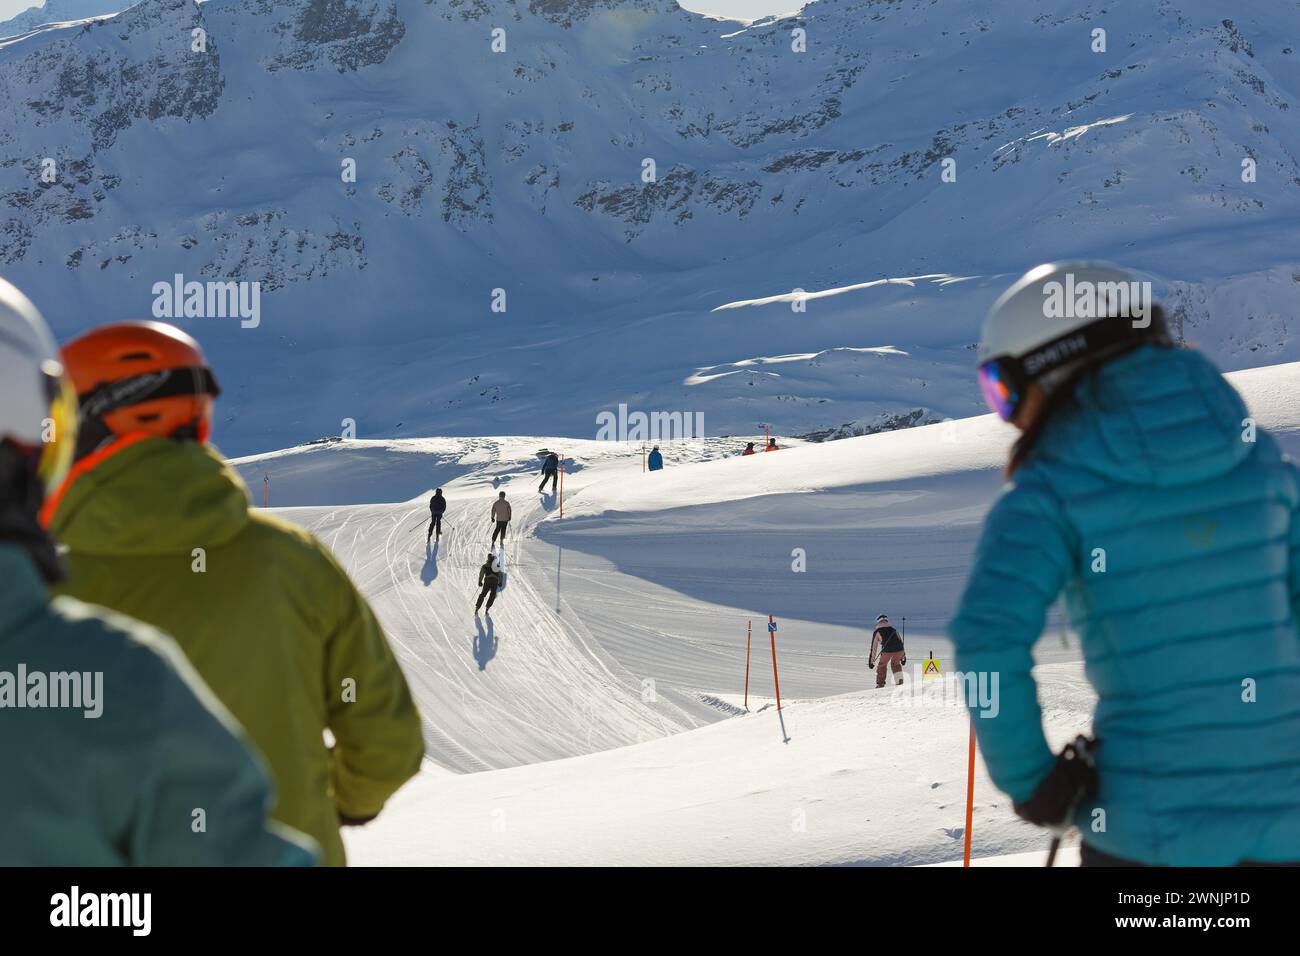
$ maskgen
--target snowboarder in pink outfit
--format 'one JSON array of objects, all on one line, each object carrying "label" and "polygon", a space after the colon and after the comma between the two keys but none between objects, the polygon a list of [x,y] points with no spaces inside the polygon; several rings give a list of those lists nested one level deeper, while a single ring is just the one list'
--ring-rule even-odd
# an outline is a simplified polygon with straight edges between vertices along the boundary
[{"label": "snowboarder in pink outfit", "polygon": [[887,673],[891,668],[896,678],[895,683],[901,685],[903,681],[903,666],[907,663],[903,640],[898,632],[890,623],[886,614],[880,614],[876,620],[869,658],[869,666],[876,669],[876,688],[885,687]]}]

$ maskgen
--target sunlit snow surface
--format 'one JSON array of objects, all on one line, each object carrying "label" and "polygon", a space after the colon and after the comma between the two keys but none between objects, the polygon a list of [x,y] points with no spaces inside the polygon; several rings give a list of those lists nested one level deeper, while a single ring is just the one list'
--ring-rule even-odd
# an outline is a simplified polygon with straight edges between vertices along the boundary
[{"label": "sunlit snow surface", "polygon": [[[968,720],[936,682],[917,683],[916,664],[932,652],[947,671],[952,653],[941,632],[959,594],[981,518],[996,493],[1011,430],[985,417],[738,458],[741,441],[664,442],[665,471],[642,473],[641,445],[520,437],[337,443],[293,449],[237,463],[257,496],[269,474],[272,504],[312,503],[276,512],[315,531],[334,549],[377,609],[422,710],[428,759],[420,777],[401,791],[376,823],[346,835],[356,863],[919,864],[954,860],[961,855]],[[1054,614],[1036,652],[1045,724],[1054,745],[1088,727],[1094,696],[1083,678],[1076,645]],[[1299,363],[1232,374],[1259,422],[1292,448],[1300,447]],[[1018,822],[978,767],[973,838],[977,858],[1043,852],[1043,835]],[[875,690],[865,662],[870,623],[881,610],[907,627],[908,688],[925,687],[921,701]],[[473,616],[476,570],[488,553],[489,503],[504,489],[516,514],[506,552],[507,583],[490,621]],[[556,500],[537,493],[540,448],[567,455],[563,520]],[[449,532],[435,552],[424,547],[427,492],[437,484],[447,495]],[[776,615],[782,713],[775,710],[767,615]],[[749,714],[744,713],[746,627],[752,622]],[[807,572],[792,571],[796,547],[806,554]]]}]

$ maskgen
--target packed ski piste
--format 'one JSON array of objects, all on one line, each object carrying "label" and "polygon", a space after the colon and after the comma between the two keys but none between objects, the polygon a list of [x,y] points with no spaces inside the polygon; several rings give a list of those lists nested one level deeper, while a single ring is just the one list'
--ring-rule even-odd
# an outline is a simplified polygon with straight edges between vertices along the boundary
[{"label": "packed ski piste", "polygon": [[[498,915],[492,934],[574,921],[699,919],[678,901],[706,894],[713,917],[762,905],[784,928],[802,913],[844,912],[821,894],[828,882],[878,921],[971,939],[991,923],[1022,933],[1181,929],[1220,934],[1284,921],[1282,868],[1300,867],[1300,276],[1294,224],[1300,211],[1299,8],[1220,12],[1205,0],[1115,10],[1072,3],[818,0],[793,13],[753,0],[603,0],[283,0],[51,0],[27,11],[0,6],[0,633],[0,927],[14,936],[76,928],[132,937],[349,944],[389,927],[440,932],[433,914]],[[670,896],[594,877],[603,868],[677,868]],[[495,868],[443,888],[407,868]],[[547,868],[546,892],[502,882],[511,868]],[[692,870],[763,867],[758,888]],[[770,870],[826,867],[815,890]]]}]

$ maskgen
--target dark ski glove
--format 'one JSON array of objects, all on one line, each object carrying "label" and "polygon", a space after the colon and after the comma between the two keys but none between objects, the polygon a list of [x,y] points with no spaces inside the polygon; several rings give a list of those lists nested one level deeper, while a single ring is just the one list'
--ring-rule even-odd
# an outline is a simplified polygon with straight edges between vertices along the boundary
[{"label": "dark ski glove", "polygon": [[1027,800],[1014,804],[1015,813],[1026,821],[1062,834],[1072,825],[1075,812],[1082,801],[1094,799],[1098,792],[1098,779],[1094,754],[1101,741],[1080,736],[1058,754],[1054,767],[1038,785]]}]

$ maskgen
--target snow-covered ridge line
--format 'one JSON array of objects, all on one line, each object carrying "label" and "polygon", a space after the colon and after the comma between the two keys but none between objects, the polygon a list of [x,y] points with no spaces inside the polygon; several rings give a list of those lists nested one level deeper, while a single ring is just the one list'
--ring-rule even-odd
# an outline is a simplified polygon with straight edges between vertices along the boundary
[{"label": "snow-covered ridge line", "polygon": [[0,40],[21,36],[47,26],[58,28],[78,25],[90,20],[110,17],[132,5],[133,0],[42,0],[8,19],[0,22]]},{"label": "snow-covered ridge line", "polygon": [[[802,494],[869,483],[885,485],[949,474],[1001,469],[1006,463],[1010,446],[1019,432],[992,414],[889,432],[803,445],[774,454],[712,461],[687,469],[667,470],[653,488],[645,483],[601,487],[575,497],[565,512],[576,517],[655,509],[662,495],[681,504],[704,504],[733,499],[735,495]],[[1300,392],[1300,362],[1228,373],[1228,379],[1240,391],[1260,427],[1284,435],[1300,434],[1300,412],[1294,399]]]},{"label": "snow-covered ridge line", "polygon": [[939,273],[933,274],[900,278],[885,278],[834,288],[809,292],[800,290],[762,298],[741,300],[725,303],[714,308],[714,312],[751,306],[779,303],[806,302],[884,285],[900,285],[914,288],[917,282],[932,282],[938,285],[968,281],[981,277],[975,276],[958,276]]}]

